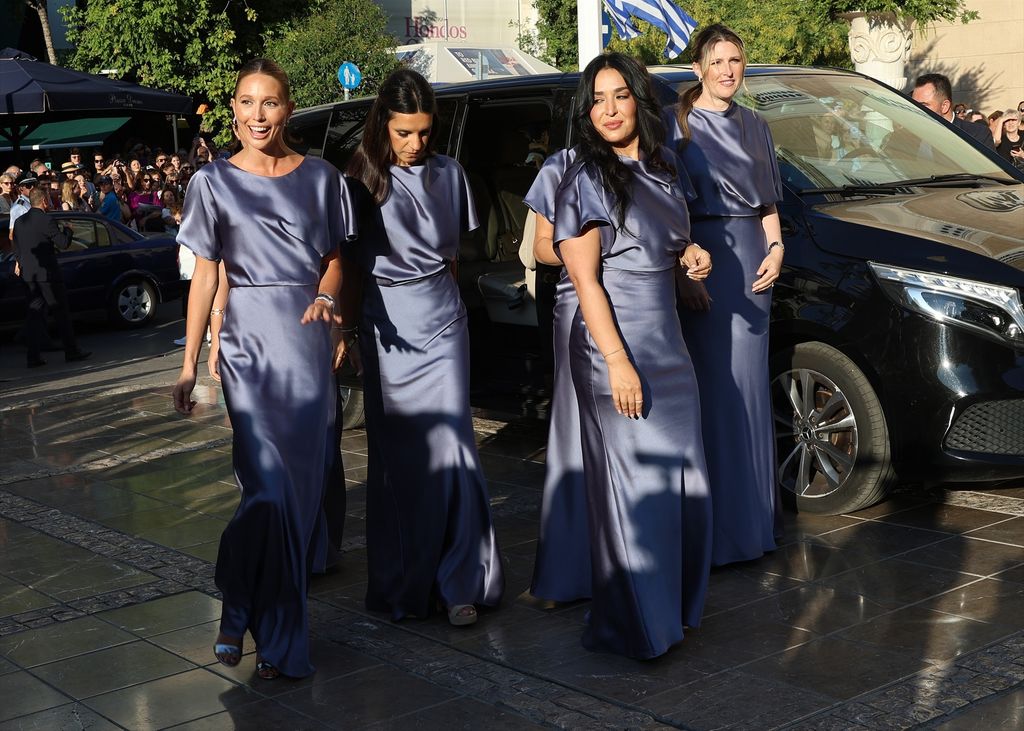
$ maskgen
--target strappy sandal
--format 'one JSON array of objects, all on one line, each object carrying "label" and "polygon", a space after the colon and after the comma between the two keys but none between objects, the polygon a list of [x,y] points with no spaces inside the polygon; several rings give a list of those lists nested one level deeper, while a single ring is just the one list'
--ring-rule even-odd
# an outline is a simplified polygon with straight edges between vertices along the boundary
[{"label": "strappy sandal", "polygon": [[215,643],[213,650],[216,659],[222,664],[228,667],[234,667],[238,665],[242,656],[241,640],[236,643],[220,642]]},{"label": "strappy sandal", "polygon": [[258,657],[256,664],[256,671],[259,678],[266,680],[272,680],[278,678],[280,675],[280,671],[271,663],[263,659]]},{"label": "strappy sandal", "polygon": [[478,617],[474,604],[455,604],[447,609],[448,619],[449,623],[453,626],[465,626],[473,624],[477,621]]}]

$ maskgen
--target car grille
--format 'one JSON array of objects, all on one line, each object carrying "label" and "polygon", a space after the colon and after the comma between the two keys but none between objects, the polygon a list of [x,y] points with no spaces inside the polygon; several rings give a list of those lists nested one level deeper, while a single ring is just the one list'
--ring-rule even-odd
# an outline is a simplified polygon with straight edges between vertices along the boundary
[{"label": "car grille", "polygon": [[1024,455],[1024,398],[1015,400],[991,401],[971,405],[957,418],[946,438],[946,446],[952,449],[990,454],[1011,455]]}]

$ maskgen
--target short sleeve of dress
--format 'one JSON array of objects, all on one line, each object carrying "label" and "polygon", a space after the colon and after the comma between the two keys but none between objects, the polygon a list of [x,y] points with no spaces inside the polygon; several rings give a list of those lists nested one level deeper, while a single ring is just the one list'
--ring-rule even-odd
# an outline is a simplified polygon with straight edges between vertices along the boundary
[{"label": "short sleeve of dress", "polygon": [[331,205],[329,209],[329,246],[332,251],[357,238],[357,226],[356,207],[346,178],[338,171],[332,178],[331,194]]},{"label": "short sleeve of dress", "polygon": [[554,244],[557,251],[563,241],[578,237],[588,224],[612,226],[612,218],[587,166],[581,162],[577,162],[568,169],[555,195],[554,218]]},{"label": "short sleeve of dress", "polygon": [[448,162],[455,171],[455,184],[457,188],[457,196],[460,209],[460,231],[468,232],[476,229],[480,226],[478,218],[474,199],[467,175],[464,170],[456,161],[448,159]]},{"label": "short sleeve of dress", "polygon": [[360,180],[345,175],[342,179],[343,190],[341,197],[347,203],[350,213],[351,228],[355,235],[351,236],[343,236],[340,241],[341,255],[356,262],[359,258],[360,246],[360,236],[366,236],[372,223],[371,216],[379,216],[379,209],[365,185]]},{"label": "short sleeve of dress", "polygon": [[774,204],[783,200],[783,190],[780,171],[777,157],[775,153],[774,143],[770,128],[766,121],[758,115],[763,130],[765,149],[765,155],[768,164],[765,167],[763,174],[770,177],[770,180],[766,180],[764,184],[766,187],[774,189]]},{"label": "short sleeve of dress", "polygon": [[217,234],[217,202],[210,183],[209,176],[204,170],[195,174],[188,184],[182,211],[182,220],[176,240],[200,257],[218,262],[221,257],[221,243]]},{"label": "short sleeve of dress", "polygon": [[536,213],[538,213],[552,223],[555,218],[555,195],[566,169],[566,162],[568,151],[563,149],[548,157],[542,166],[523,201],[526,206]]}]

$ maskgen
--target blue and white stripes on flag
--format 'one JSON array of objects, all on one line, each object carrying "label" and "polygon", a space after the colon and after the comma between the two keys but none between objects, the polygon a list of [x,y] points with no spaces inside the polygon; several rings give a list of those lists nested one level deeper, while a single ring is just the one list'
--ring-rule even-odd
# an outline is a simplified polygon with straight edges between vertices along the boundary
[{"label": "blue and white stripes on flag", "polygon": [[667,39],[664,55],[668,58],[674,58],[681,54],[697,26],[696,21],[670,0],[604,0],[604,3],[620,37],[627,41],[641,35],[629,16],[634,16],[647,22],[666,33]]}]

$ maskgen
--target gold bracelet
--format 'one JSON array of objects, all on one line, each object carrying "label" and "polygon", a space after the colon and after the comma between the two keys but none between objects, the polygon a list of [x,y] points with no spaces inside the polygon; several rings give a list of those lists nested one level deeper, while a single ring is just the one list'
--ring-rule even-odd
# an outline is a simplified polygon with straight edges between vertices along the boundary
[{"label": "gold bracelet", "polygon": [[605,354],[602,356],[605,360],[612,355],[616,354],[625,350],[624,346]]},{"label": "gold bracelet", "polygon": [[211,316],[223,316],[225,312],[225,308],[212,308],[210,312]]}]

